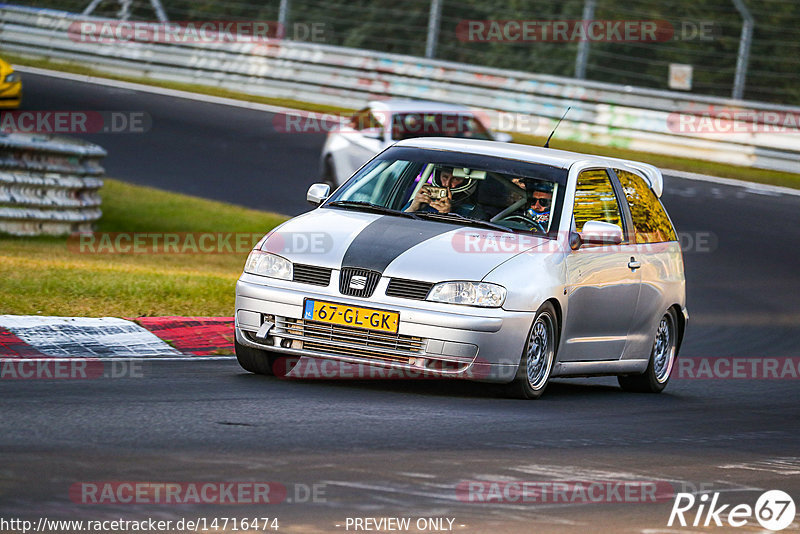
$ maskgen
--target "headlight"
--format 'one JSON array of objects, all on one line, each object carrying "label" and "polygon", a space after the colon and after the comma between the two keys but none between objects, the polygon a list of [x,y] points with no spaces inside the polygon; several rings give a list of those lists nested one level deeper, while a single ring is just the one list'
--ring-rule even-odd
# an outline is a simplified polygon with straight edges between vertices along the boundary
[{"label": "headlight", "polygon": [[459,281],[460,282],[446,282],[438,284],[433,288],[426,300],[432,301],[483,307],[500,307],[506,298],[507,290],[503,287],[492,283]]},{"label": "headlight", "polygon": [[256,249],[249,254],[244,269],[246,273],[286,280],[292,280],[293,276],[293,270],[292,263],[288,260],[279,256]]},{"label": "headlight", "polygon": [[21,78],[19,73],[13,72],[12,72],[5,77],[4,82],[7,83],[14,83],[20,81]]}]

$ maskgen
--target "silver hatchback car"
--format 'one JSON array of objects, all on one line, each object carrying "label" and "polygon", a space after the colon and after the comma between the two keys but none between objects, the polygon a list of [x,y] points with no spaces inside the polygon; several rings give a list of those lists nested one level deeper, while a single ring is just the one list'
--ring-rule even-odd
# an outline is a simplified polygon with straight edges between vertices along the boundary
[{"label": "silver hatchback car", "polygon": [[661,392],[668,382],[687,323],[683,258],[676,232],[659,199],[664,184],[659,169],[642,163],[521,145],[450,138],[420,138],[401,141],[374,157],[331,195],[327,184],[311,186],[307,199],[319,208],[289,220],[262,239],[251,253],[236,287],[236,355],[244,370],[272,375],[283,360],[294,362],[280,367],[282,374],[305,357],[399,370],[417,376],[452,377],[499,383],[512,397],[539,398],[552,377],[615,375],[626,391]]}]

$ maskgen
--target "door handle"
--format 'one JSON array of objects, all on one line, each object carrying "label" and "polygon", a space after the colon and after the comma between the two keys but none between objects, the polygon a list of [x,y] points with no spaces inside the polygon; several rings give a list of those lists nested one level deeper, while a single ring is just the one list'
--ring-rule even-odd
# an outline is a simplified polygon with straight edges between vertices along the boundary
[{"label": "door handle", "polygon": [[628,268],[629,268],[634,271],[640,268],[641,267],[641,263],[637,261],[636,261],[634,257],[631,257],[630,261],[628,263]]}]

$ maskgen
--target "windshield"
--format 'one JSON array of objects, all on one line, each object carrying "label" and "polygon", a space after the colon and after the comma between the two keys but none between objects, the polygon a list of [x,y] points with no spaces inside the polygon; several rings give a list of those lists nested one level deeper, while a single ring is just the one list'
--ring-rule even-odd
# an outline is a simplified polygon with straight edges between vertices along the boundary
[{"label": "windshield", "polygon": [[470,113],[397,113],[392,116],[392,139],[396,141],[419,137],[453,137],[486,140],[491,140],[491,135],[481,122]]},{"label": "windshield", "polygon": [[542,235],[556,234],[568,171],[546,165],[529,163],[501,158],[446,151],[392,147],[367,164],[329,199],[325,207],[366,211],[406,217],[412,216],[435,221],[485,227],[489,226],[509,231],[530,232]]}]

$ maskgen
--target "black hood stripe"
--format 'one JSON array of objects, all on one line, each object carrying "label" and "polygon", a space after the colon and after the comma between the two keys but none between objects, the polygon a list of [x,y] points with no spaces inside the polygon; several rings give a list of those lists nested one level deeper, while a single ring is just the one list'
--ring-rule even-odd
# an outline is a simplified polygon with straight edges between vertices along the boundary
[{"label": "black hood stripe", "polygon": [[350,244],[342,259],[342,267],[359,268],[382,272],[399,256],[411,248],[427,240],[437,236],[460,228],[460,226],[445,223],[402,218],[393,216],[381,216],[363,229]]}]

